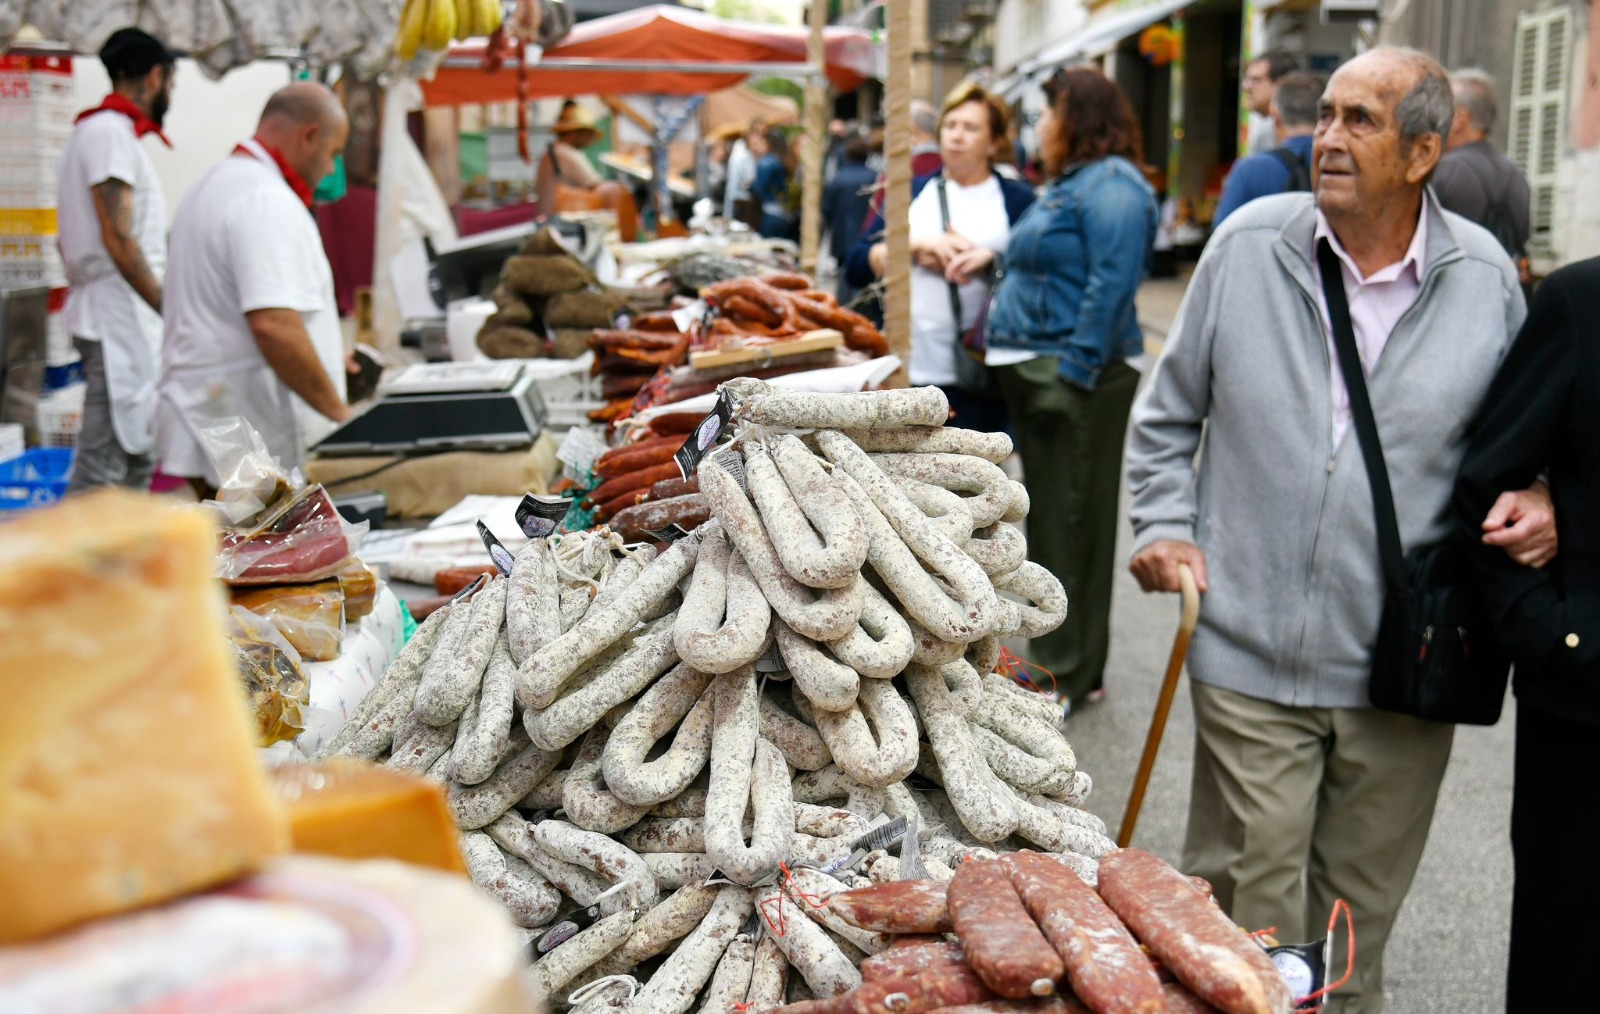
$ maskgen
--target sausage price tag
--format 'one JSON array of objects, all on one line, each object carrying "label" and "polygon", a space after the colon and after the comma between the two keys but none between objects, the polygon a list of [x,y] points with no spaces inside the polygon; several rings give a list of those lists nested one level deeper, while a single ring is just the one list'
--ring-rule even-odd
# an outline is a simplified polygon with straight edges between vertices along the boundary
[{"label": "sausage price tag", "polygon": [[732,396],[725,384],[721,389],[714,409],[697,426],[674,456],[683,478],[694,476],[699,463],[721,436],[732,418],[733,410]]},{"label": "sausage price tag", "polygon": [[479,535],[495,564],[502,574],[509,576],[514,564],[514,557],[491,531],[481,519],[476,524]]},{"label": "sausage price tag", "polygon": [[524,534],[530,539],[542,539],[554,532],[571,508],[573,501],[559,497],[542,497],[531,494],[525,494],[514,513],[515,519]]}]

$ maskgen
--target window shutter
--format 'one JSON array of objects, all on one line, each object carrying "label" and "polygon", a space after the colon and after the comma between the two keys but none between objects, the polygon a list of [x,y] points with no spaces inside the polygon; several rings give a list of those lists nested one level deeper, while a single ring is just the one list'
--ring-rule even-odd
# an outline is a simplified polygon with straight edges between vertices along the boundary
[{"label": "window shutter", "polygon": [[1572,21],[1570,8],[1563,6],[1519,15],[1516,29],[1508,155],[1528,177],[1531,194],[1531,241],[1535,245],[1548,248],[1555,219],[1555,198],[1557,169],[1566,147],[1572,55]]}]

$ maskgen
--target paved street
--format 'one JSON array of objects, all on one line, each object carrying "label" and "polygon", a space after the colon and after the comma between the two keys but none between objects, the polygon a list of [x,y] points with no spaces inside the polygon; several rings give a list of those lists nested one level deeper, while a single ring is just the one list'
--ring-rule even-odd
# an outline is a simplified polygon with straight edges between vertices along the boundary
[{"label": "paved street", "polygon": [[[1514,714],[1511,705],[1497,727],[1460,729],[1422,868],[1388,947],[1386,981],[1391,1014],[1421,1014],[1446,1010],[1459,1014],[1489,1014],[1503,1009],[1503,980],[1510,898],[1509,817]],[[1068,735],[1084,768],[1097,780],[1089,806],[1114,829],[1119,824],[1141,751],[1178,618],[1176,596],[1144,596],[1124,569],[1115,588],[1112,644],[1105,702],[1083,708],[1069,720]],[[1178,696],[1138,826],[1136,843],[1176,862],[1181,850],[1192,753],[1193,727],[1186,682]],[[1149,282],[1140,298],[1141,315],[1153,340],[1162,337],[1182,295],[1182,281]],[[1121,534],[1125,557],[1130,534],[1124,524]]]}]

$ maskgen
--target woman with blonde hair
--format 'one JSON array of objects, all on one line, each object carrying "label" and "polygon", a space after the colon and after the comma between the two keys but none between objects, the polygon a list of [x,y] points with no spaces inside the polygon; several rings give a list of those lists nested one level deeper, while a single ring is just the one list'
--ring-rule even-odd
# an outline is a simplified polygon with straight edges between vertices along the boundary
[{"label": "woman with blonde hair", "polygon": [[1036,523],[1029,526],[1029,554],[1061,580],[1073,606],[1061,628],[1030,643],[1030,660],[1053,673],[1059,690],[1076,702],[1103,695],[1125,431],[1139,375],[1129,361],[1144,351],[1134,298],[1148,271],[1159,216],[1154,193],[1140,170],[1141,143],[1136,119],[1124,94],[1098,70],[1076,67],[1060,69],[1044,86],[1049,104],[1037,126],[1048,182],[1028,215],[1011,232],[1004,275],[988,322],[987,357],[1009,410]]},{"label": "woman with blonde hair", "polygon": [[[939,117],[939,152],[943,165],[942,172],[915,178],[910,213],[912,259],[912,321],[909,375],[912,385],[936,385],[944,389],[956,414],[950,424],[993,432],[1007,428],[1005,405],[995,392],[981,391],[973,378],[984,371],[980,362],[969,368],[957,358],[970,355],[962,340],[986,310],[994,279],[998,275],[1012,227],[1035,200],[1027,184],[1000,176],[991,158],[996,140],[1005,138],[1009,114],[1001,99],[974,83],[958,86],[945,100]],[[887,254],[881,215],[874,213],[847,261],[847,281],[863,287],[884,274]]]}]

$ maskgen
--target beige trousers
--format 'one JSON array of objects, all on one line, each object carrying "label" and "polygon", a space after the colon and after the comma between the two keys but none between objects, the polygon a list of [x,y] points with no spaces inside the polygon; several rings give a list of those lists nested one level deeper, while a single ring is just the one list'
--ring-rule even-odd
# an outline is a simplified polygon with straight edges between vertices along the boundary
[{"label": "beige trousers", "polygon": [[[1276,927],[1275,937],[1287,944],[1323,939],[1335,900],[1342,898],[1352,907],[1357,944],[1356,972],[1325,1009],[1331,1014],[1379,1014],[1383,1008],[1383,953],[1397,913],[1416,873],[1449,757],[1454,728],[1371,709],[1295,708],[1191,682],[1197,737],[1183,870],[1212,881],[1219,905],[1248,930]],[[1345,950],[1342,921],[1330,981],[1343,974]]]}]

